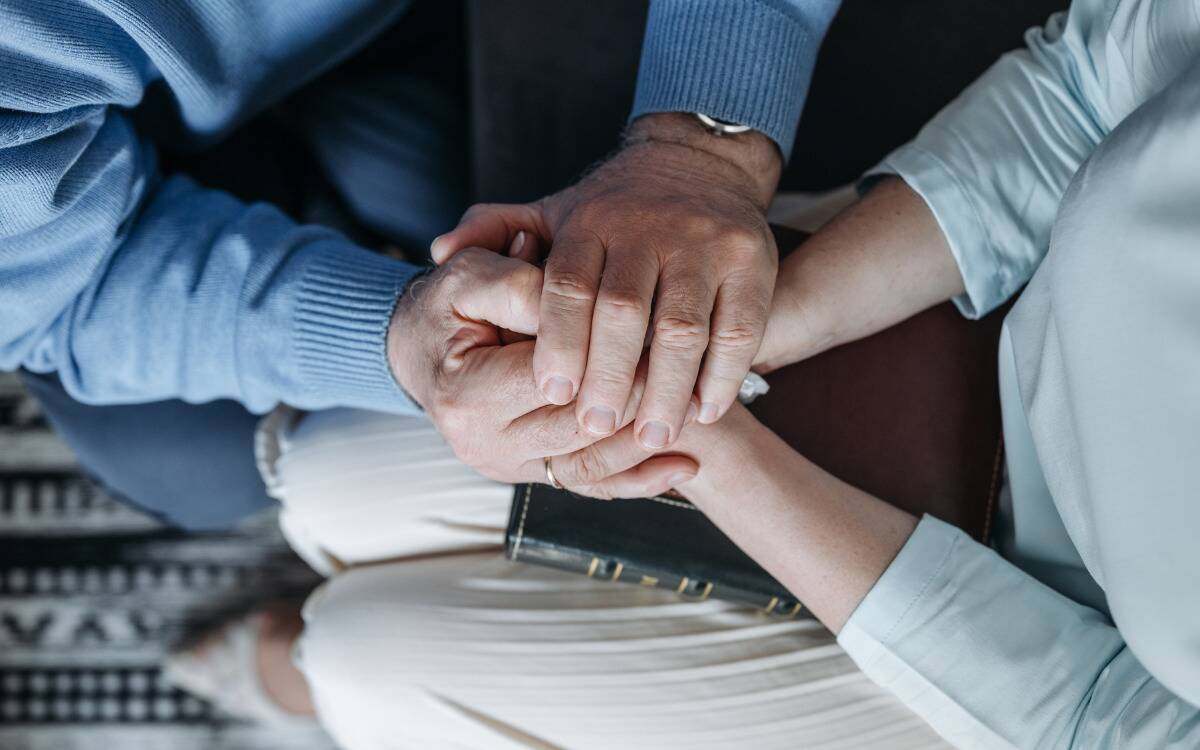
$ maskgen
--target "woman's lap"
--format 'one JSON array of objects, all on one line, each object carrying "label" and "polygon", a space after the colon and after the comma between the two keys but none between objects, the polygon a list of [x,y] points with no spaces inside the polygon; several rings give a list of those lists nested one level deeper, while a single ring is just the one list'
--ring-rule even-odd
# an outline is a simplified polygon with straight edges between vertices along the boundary
[{"label": "woman's lap", "polygon": [[1129,647],[1160,682],[1194,703],[1200,698],[1200,650],[1195,641],[1200,615],[1193,595],[1197,566],[1195,457],[1200,450],[1200,351],[1196,334],[1200,301],[1200,185],[1195,167],[1200,155],[1200,60],[1194,60],[1171,85],[1145,103],[1114,130],[1076,174],[1060,206],[1049,253],[1008,318],[1018,358],[1019,385],[1051,494],[1090,573],[1104,589],[1112,615]]},{"label": "woman's lap", "polygon": [[294,429],[277,430],[281,458],[270,462],[271,483],[284,504],[285,524],[302,530],[301,546],[352,567],[336,574],[308,602],[300,657],[324,724],[350,750],[401,747],[851,747],[929,747],[940,742],[922,722],[859,673],[826,630],[813,621],[779,621],[721,601],[686,602],[668,592],[605,582],[504,560],[499,551],[512,490],[475,476],[457,461],[426,421],[343,411],[311,416]]},{"label": "woman's lap", "polygon": [[663,591],[613,584],[505,561],[493,552],[428,558],[359,568],[338,575],[310,600],[300,654],[321,717],[335,737],[353,750],[395,747],[556,747],[585,748],[821,747],[928,747],[939,742],[926,726],[858,671],[823,627],[811,620],[778,621],[721,601],[685,602]]}]

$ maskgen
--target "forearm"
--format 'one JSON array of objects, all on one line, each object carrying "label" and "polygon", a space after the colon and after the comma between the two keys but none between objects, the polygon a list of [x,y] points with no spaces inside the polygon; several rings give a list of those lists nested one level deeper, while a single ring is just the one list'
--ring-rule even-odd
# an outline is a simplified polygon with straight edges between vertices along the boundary
[{"label": "forearm", "polygon": [[740,406],[734,406],[718,425],[694,426],[683,433],[680,448],[699,461],[699,475],[678,488],[716,523],[728,536],[791,591],[830,629],[837,633],[900,550],[915,527],[916,518],[833,477],[799,455]]},{"label": "forearm", "polygon": [[962,292],[964,284],[946,239],[925,202],[900,179],[886,178],[815,234],[781,263],[767,332],[756,360],[755,370],[770,371],[847,342],[871,335]]},{"label": "forearm", "polygon": [[1125,738],[1132,747],[1192,747],[1196,742],[1197,710],[1153,680],[1105,617],[1052,591],[960,531],[929,516],[921,521],[832,477],[791,450],[740,407],[734,407],[719,424],[686,430],[680,445],[700,461],[700,473],[679,488],[736,543],[785,586],[836,634],[842,647],[873,681],[888,689],[957,747],[1107,747]]},{"label": "forearm", "polygon": [[1187,69],[1200,49],[1200,29],[1194,2],[1147,2],[1143,0],[1076,0],[1067,13],[1055,13],[1044,26],[1025,33],[1026,48],[1005,55],[934,118],[917,135],[870,172],[900,175],[931,207],[946,234],[966,284],[954,301],[967,317],[979,318],[1012,298],[1032,276],[1050,247],[1051,233],[1063,197],[1081,165],[1120,122]]},{"label": "forearm", "polygon": [[[144,204],[125,235],[115,240],[92,234],[86,247],[56,243],[50,231],[59,227],[81,228],[82,217],[70,211],[36,234],[24,257],[65,259],[24,291],[26,306],[44,311],[61,310],[53,324],[41,329],[5,331],[0,344],[0,365],[16,364],[38,372],[57,371],[71,396],[90,404],[133,403],[176,398],[196,403],[229,397],[260,413],[280,402],[311,409],[345,406],[400,412],[414,409],[393,380],[386,357],[385,333],[398,292],[416,268],[360,249],[332,229],[297,225],[270,205],[244,205],[226,193],[207,189],[180,175],[165,182]],[[12,244],[0,238],[0,254]]]}]

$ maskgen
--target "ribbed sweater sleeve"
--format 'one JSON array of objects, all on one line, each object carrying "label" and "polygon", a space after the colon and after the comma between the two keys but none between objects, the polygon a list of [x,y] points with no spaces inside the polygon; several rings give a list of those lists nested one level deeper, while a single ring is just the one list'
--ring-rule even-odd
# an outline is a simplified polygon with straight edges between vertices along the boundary
[{"label": "ribbed sweater sleeve", "polygon": [[[85,403],[112,404],[179,398],[195,402],[231,397],[260,412],[282,401],[304,408],[347,406],[406,412],[414,407],[392,378],[385,354],[385,336],[392,308],[415,267],[367,252],[329,228],[299,225],[270,205],[248,204],[179,175],[165,180],[158,172],[152,147],[125,114],[138,105],[148,84],[166,85],[188,130],[212,137],[257,106],[352,50],[402,5],[347,1],[326,13],[311,2],[234,4],[197,0],[173,10],[49,0],[41,3],[0,3],[0,351],[0,368],[58,372],[69,393]],[[316,44],[309,33],[319,19],[324,37]]]},{"label": "ribbed sweater sleeve", "polygon": [[772,138],[788,159],[821,42],[842,0],[652,0],[649,13],[634,105],[630,119],[652,112],[702,112],[717,118],[750,126]]}]

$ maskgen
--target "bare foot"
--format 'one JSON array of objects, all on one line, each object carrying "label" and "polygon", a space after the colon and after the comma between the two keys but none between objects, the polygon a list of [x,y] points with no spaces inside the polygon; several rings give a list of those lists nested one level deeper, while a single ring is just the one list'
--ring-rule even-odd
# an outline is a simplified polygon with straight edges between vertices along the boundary
[{"label": "bare foot", "polygon": [[303,624],[299,607],[275,606],[265,610],[260,614],[256,656],[258,673],[263,689],[267,696],[285,712],[295,715],[312,716],[315,712],[308,684],[304,675],[296,667],[292,659],[293,648],[303,629]]}]

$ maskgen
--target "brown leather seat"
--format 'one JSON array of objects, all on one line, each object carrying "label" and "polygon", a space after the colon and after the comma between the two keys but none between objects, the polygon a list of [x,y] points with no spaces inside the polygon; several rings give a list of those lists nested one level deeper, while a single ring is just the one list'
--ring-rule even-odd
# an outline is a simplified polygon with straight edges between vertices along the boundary
[{"label": "brown leather seat", "polygon": [[[916,514],[929,513],[966,530],[978,539],[987,539],[999,482],[1002,454],[997,372],[997,346],[1002,313],[996,312],[981,321],[967,321],[947,302],[873,336],[834,349],[769,375],[772,391],[754,402],[752,410],[758,418],[813,462],[845,481]],[[778,245],[803,253],[802,234],[776,228]]]}]

